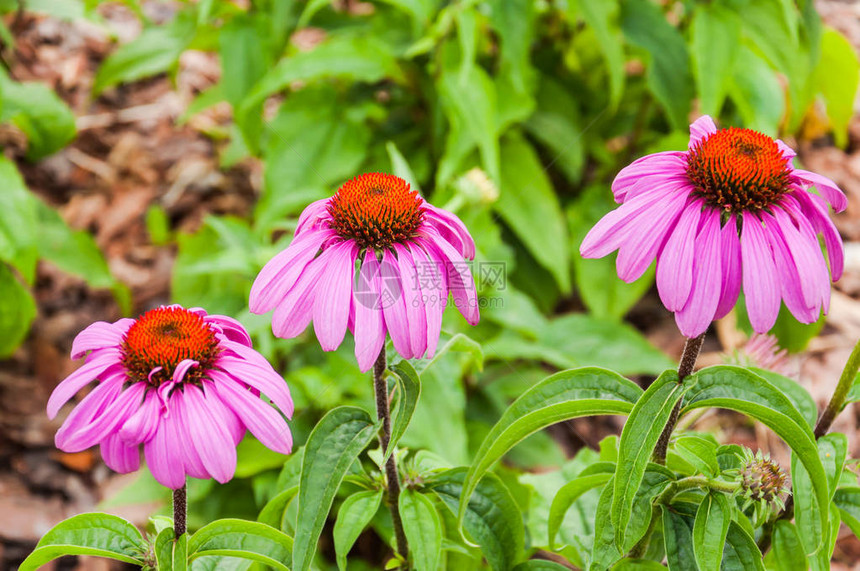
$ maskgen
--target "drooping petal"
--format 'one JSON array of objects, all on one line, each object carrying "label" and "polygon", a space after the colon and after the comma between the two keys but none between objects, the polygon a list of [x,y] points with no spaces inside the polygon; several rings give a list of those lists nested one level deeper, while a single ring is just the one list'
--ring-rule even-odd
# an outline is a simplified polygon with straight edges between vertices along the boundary
[{"label": "drooping petal", "polygon": [[112,370],[118,370],[121,366],[121,352],[117,349],[104,349],[97,355],[88,361],[58,384],[51,395],[47,404],[47,414],[50,419],[54,419],[61,407],[77,393],[82,388],[102,375],[110,374]]},{"label": "drooping petal", "polygon": [[199,366],[199,362],[195,360],[191,359],[184,359],[178,364],[174,370],[172,378],[173,382],[177,384],[183,382],[185,375],[191,368],[195,368]]},{"label": "drooping petal", "polygon": [[803,186],[807,187],[811,185],[815,186],[819,193],[833,208],[837,212],[842,212],[846,208],[848,203],[845,195],[835,182],[828,178],[813,172],[799,169],[795,169],[791,174],[793,178],[800,181]]},{"label": "drooping petal", "polygon": [[123,376],[114,376],[100,383],[88,394],[82,399],[65,420],[55,435],[55,444],[59,449],[69,452],[77,452],[82,449],[72,449],[68,444],[76,435],[85,430],[98,419],[104,416],[104,412],[111,407],[121,392],[124,380]]},{"label": "drooping petal", "polygon": [[118,348],[122,343],[124,334],[135,320],[125,318],[113,323],[101,321],[93,323],[86,328],[77,335],[74,340],[71,352],[71,359],[78,359],[84,356],[87,352],[110,347]]},{"label": "drooping petal", "polygon": [[138,470],[140,466],[140,455],[138,447],[135,445],[131,446],[124,443],[117,433],[113,433],[100,443],[100,451],[105,464],[111,469],[119,473],[129,473]]},{"label": "drooping petal", "polygon": [[212,380],[203,379],[202,384],[208,396],[208,404],[216,415],[224,421],[224,424],[232,438],[234,445],[238,445],[243,439],[247,431],[245,426],[235,413],[222,401],[220,396],[214,388],[215,384],[223,382],[236,382],[236,379],[217,371],[211,373]]},{"label": "drooping petal", "polygon": [[669,311],[679,311],[686,305],[692,289],[695,246],[695,239],[702,214],[703,201],[699,200],[694,200],[686,205],[677,223],[666,241],[657,261],[656,282],[661,300]]},{"label": "drooping petal", "polygon": [[406,310],[406,316],[409,323],[410,345],[414,356],[420,358],[426,353],[427,345],[427,330],[425,300],[421,288],[418,271],[415,265],[412,255],[408,249],[399,244],[395,244],[401,282],[401,289],[403,293]]},{"label": "drooping petal", "polygon": [[666,241],[667,235],[671,234],[683,212],[687,197],[679,193],[663,204],[656,204],[641,215],[643,233],[638,240],[628,240],[619,247],[616,263],[617,275],[625,282],[630,283],[640,278],[652,263],[659,251],[663,248]]},{"label": "drooping petal", "polygon": [[373,248],[368,248],[358,276],[358,280],[353,293],[355,313],[355,325],[354,329],[355,343],[355,354],[360,371],[366,372],[372,368],[384,345],[386,333],[384,324],[381,300],[380,266]]},{"label": "drooping petal", "polygon": [[162,417],[153,436],[144,446],[144,452],[147,465],[155,479],[164,486],[173,489],[178,489],[185,485],[185,473],[183,460],[176,452],[176,445],[170,439],[166,425],[173,422],[173,417]]},{"label": "drooping petal", "polygon": [[331,198],[323,198],[315,201],[306,207],[300,215],[297,224],[295,235],[298,236],[313,229],[319,221],[330,218],[326,209]]},{"label": "drooping petal", "polygon": [[465,258],[470,259],[474,259],[476,249],[474,241],[462,221],[454,214],[425,202],[423,206],[425,209],[425,216],[436,223],[436,230],[451,243],[460,253]]},{"label": "drooping petal", "polygon": [[112,402],[106,403],[107,407],[87,424],[82,426],[75,424],[69,426],[74,426],[74,430],[58,430],[55,439],[57,447],[68,452],[79,452],[98,444],[123,423],[138,409],[142,400],[145,389],[144,383],[134,383],[127,389],[113,398]]},{"label": "drooping petal", "polygon": [[271,368],[264,368],[245,360],[240,360],[223,356],[219,364],[227,375],[250,386],[259,391],[267,397],[289,418],[293,415],[294,404],[287,384],[280,375]]},{"label": "drooping petal", "polygon": [[771,212],[775,222],[773,230],[782,239],[787,255],[785,261],[794,264],[797,277],[792,285],[796,287],[801,299],[803,306],[816,315],[820,313],[822,297],[829,297],[830,290],[829,277],[817,239],[811,241],[805,238],[799,227],[795,226],[793,218],[782,208],[774,207]]},{"label": "drooping petal", "polygon": [[346,241],[332,247],[333,251],[332,258],[322,279],[325,286],[316,293],[313,310],[313,323],[315,332],[323,351],[331,351],[337,348],[342,342],[346,332],[355,271],[355,264],[358,249],[354,242]]},{"label": "drooping petal", "polygon": [[771,250],[758,217],[750,213],[745,213],[742,220],[741,243],[743,286],[750,322],[754,330],[759,333],[764,333],[772,328],[778,315],[781,295],[776,279],[776,269]]},{"label": "drooping petal", "polygon": [[688,338],[694,338],[706,331],[714,317],[720,298],[723,276],[721,275],[722,269],[720,222],[721,213],[717,210],[712,209],[702,214],[703,223],[695,241],[695,264],[693,268],[693,282],[690,295],[685,306],[675,314],[676,321],[681,332]]},{"label": "drooping petal", "polygon": [[272,318],[272,328],[275,335],[280,338],[289,339],[302,333],[307,327],[313,316],[314,299],[317,292],[316,287],[321,275],[325,273],[330,257],[331,248],[307,265],[304,269],[294,285],[278,303]]},{"label": "drooping petal", "polygon": [[807,218],[816,232],[822,233],[827,251],[832,281],[837,281],[842,275],[844,268],[844,259],[843,242],[841,236],[827,213],[827,209],[820,198],[807,192],[795,192],[790,194],[800,205]]},{"label": "drooping petal", "polygon": [[224,483],[230,480],[235,472],[237,459],[235,446],[222,418],[218,417],[209,403],[210,396],[193,384],[185,387],[184,401],[185,408],[184,427],[190,437],[191,441],[208,473],[218,482]]},{"label": "drooping petal", "polygon": [[249,308],[252,313],[264,313],[276,307],[296,283],[299,278],[316,255],[325,240],[334,236],[334,232],[330,230],[321,230],[308,233],[294,239],[290,245],[274,257],[265,265],[256,278],[252,286],[249,298]]},{"label": "drooping petal", "polygon": [[427,345],[426,358],[433,358],[441,332],[442,318],[448,299],[448,288],[444,269],[446,261],[433,258],[428,250],[421,243],[416,243],[411,251],[415,262],[421,289],[426,299],[424,306],[426,314],[427,334]]},{"label": "drooping petal", "polygon": [[390,250],[384,250],[380,271],[381,301],[385,326],[393,342],[395,349],[403,358],[408,359],[415,357],[412,353],[409,327],[398,262]]},{"label": "drooping petal", "polygon": [[138,445],[150,439],[153,435],[158,426],[162,407],[161,401],[154,391],[148,391],[140,407],[123,423],[118,432],[121,439],[129,445]]},{"label": "drooping petal", "polygon": [[690,139],[688,147],[689,149],[693,149],[700,141],[709,135],[717,132],[717,128],[712,118],[707,115],[703,115],[690,125]]},{"label": "drooping petal", "polygon": [[169,421],[165,424],[163,429],[167,430],[169,443],[178,443],[182,445],[172,447],[173,453],[182,464],[185,475],[202,479],[209,479],[211,475],[205,466],[191,438],[189,430],[188,414],[185,395],[183,390],[178,390],[172,396],[170,404],[171,413]]},{"label": "drooping petal", "polygon": [[677,151],[666,151],[644,156],[640,158],[621,170],[612,182],[611,189],[617,203],[623,203],[633,197],[628,195],[634,186],[644,179],[660,179],[675,176],[686,171],[686,153]]},{"label": "drooping petal", "polygon": [[737,220],[735,215],[731,214],[721,231],[721,241],[720,248],[722,260],[721,270],[722,278],[722,284],[720,298],[714,319],[720,319],[729,313],[738,300],[742,282],[740,241],[737,228]]},{"label": "drooping petal", "polygon": [[438,235],[432,229],[428,229],[423,245],[437,251],[433,257],[445,261],[446,281],[455,306],[470,325],[475,325],[479,322],[480,318],[476,287],[469,266],[447,242],[438,240]]},{"label": "drooping petal", "polygon": [[214,325],[220,329],[227,339],[239,343],[248,347],[252,347],[252,341],[247,331],[241,323],[235,319],[231,317],[220,315],[206,315],[204,320],[207,324]]},{"label": "drooping petal", "polygon": [[608,213],[595,224],[583,240],[580,246],[580,254],[586,258],[600,258],[616,250],[629,239],[631,235],[635,236],[640,224],[648,220],[642,214],[649,214],[654,206],[662,204],[680,194],[688,194],[685,188],[665,187],[646,194],[642,194],[626,202],[616,209]]},{"label": "drooping petal", "polygon": [[212,385],[223,403],[234,412],[257,439],[268,448],[287,455],[292,449],[292,436],[288,426],[281,416],[274,408],[255,397],[246,389],[240,387],[237,383],[223,382]]},{"label": "drooping petal", "polygon": [[803,284],[806,279],[798,270],[798,263],[793,256],[781,230],[779,222],[771,215],[763,212],[762,217],[765,223],[764,233],[773,252],[775,265],[782,299],[790,312],[800,321],[804,323],[811,323],[817,319],[820,307],[816,309],[807,306],[804,299]]}]

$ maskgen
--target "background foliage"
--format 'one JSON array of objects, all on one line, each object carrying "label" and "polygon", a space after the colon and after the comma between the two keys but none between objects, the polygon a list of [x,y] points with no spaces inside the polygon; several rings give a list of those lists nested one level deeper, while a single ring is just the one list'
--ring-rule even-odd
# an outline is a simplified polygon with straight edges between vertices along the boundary
[{"label": "background foliage", "polygon": [[[364,171],[390,171],[407,179],[435,204],[458,213],[471,231],[479,248],[474,268],[483,305],[481,325],[470,329],[453,309],[445,313],[445,346],[433,360],[414,363],[421,378],[421,396],[401,443],[412,484],[403,501],[410,533],[432,543],[415,551],[433,569],[441,552],[450,569],[480,568],[481,552],[462,542],[454,522],[463,472],[508,404],[551,371],[587,365],[611,368],[628,377],[653,376],[674,364],[623,318],[653,284],[653,271],[632,285],[616,280],[613,259],[582,260],[577,249],[586,231],[613,205],[608,184],[621,167],[645,153],[686,148],[689,119],[703,113],[774,136],[801,138],[824,131],[843,147],[858,80],[857,54],[840,34],[822,24],[811,0],[652,1],[648,0],[461,0],[387,0],[371,3],[277,0],[183,2],[168,23],[151,23],[133,0],[125,0],[145,25],[138,39],[122,45],[100,65],[92,96],[159,73],[174,74],[187,49],[218,53],[222,80],[197,96],[181,121],[225,101],[232,109],[233,125],[207,133],[220,144],[220,163],[225,169],[254,157],[265,164],[262,190],[251,217],[210,216],[196,233],[174,235],[163,212],[151,211],[146,221],[154,241],[175,242],[178,252],[172,282],[172,301],[238,317],[252,331],[256,345],[287,378],[300,412],[292,424],[296,443],[303,444],[324,413],[339,404],[372,408],[371,383],[356,368],[349,341],[335,353],[323,354],[311,334],[287,342],[271,337],[268,316],[251,316],[245,307],[251,282],[266,260],[288,244],[298,215],[309,202],[329,195],[346,179]],[[562,553],[580,566],[592,560],[592,522],[601,489],[584,490],[551,537],[546,526],[555,493],[571,478],[615,458],[615,439],[603,442],[598,453],[586,447],[571,460],[546,432],[537,432],[509,452],[506,464],[480,483],[466,522],[472,538],[492,539],[483,564],[509,569],[536,549],[564,545]],[[0,211],[0,354],[9,355],[25,336],[36,309],[29,292],[39,258],[85,278],[93,287],[112,288],[126,313],[132,311],[126,290],[113,279],[89,233],[70,231],[57,214],[27,190],[12,161],[0,163],[7,203]],[[299,481],[300,452],[286,459],[249,438],[241,444],[238,478],[224,487],[200,481],[190,490],[192,528],[223,515],[256,520],[260,509]],[[36,161],[58,150],[75,137],[74,117],[52,90],[0,76],[0,121],[13,124],[28,137],[27,160]],[[359,490],[378,473],[378,458],[362,456],[350,469],[335,501],[333,541],[339,562],[367,523],[387,542],[392,532],[375,488]],[[27,0],[27,9],[98,21],[97,2]],[[786,346],[799,351],[818,330],[781,319],[775,331]],[[161,498],[164,493],[144,472],[139,482],[111,501],[118,503]],[[299,541],[294,502],[270,517]],[[486,505],[492,506],[499,521],[487,528]],[[684,531],[685,515],[676,515],[675,528]],[[11,12],[18,4],[7,0],[0,7]],[[535,467],[558,469],[536,475]]]}]

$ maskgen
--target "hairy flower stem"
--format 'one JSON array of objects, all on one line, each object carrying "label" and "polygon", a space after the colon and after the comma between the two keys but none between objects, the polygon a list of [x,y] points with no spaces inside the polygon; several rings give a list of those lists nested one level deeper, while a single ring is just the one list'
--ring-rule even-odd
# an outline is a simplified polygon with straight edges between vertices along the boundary
[{"label": "hairy flower stem", "polygon": [[652,514],[648,529],[641,539],[631,550],[629,554],[629,558],[641,558],[646,551],[660,514],[661,505],[669,505],[674,496],[683,491],[693,488],[702,488],[732,494],[740,488],[741,482],[728,482],[711,479],[702,475],[683,478],[671,483],[652,501]]},{"label": "hairy flower stem", "polygon": [[186,485],[184,484],[180,489],[173,490],[173,503],[174,525],[174,534],[177,541],[187,530],[187,500]]},{"label": "hairy flower stem", "polygon": [[[705,333],[703,333],[694,338],[688,338],[685,344],[678,372],[678,378],[679,385],[688,376],[693,372],[699,354],[704,340]],[[653,456],[653,461],[664,466],[668,446],[671,435],[674,430],[677,423],[681,407],[680,399],[676,404],[665,427],[658,440]]]},{"label": "hairy flower stem", "polygon": [[[377,416],[383,423],[383,430],[379,437],[383,454],[388,450],[391,436],[391,419],[388,396],[387,383],[385,379],[385,372],[387,367],[386,360],[385,347],[383,347],[374,365],[374,387],[376,399]],[[388,457],[385,467],[388,492],[389,506],[393,524],[398,553],[405,559],[408,557],[408,546],[405,533],[399,511],[400,481],[393,451]]]},{"label": "hairy flower stem", "polygon": [[840,377],[838,384],[830,401],[818,420],[814,430],[814,434],[817,439],[827,433],[832,423],[844,406],[847,395],[851,388],[854,380],[860,367],[860,342],[858,342],[852,352]]}]

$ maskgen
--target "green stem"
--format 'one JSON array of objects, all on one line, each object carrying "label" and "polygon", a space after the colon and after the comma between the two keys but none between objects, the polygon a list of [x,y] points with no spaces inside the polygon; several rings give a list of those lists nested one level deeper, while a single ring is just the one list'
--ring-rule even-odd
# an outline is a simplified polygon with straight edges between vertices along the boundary
[{"label": "green stem", "polygon": [[844,407],[846,398],[860,367],[860,342],[858,342],[851,354],[841,375],[839,381],[831,399],[827,406],[819,418],[814,430],[814,434],[817,439],[827,433],[832,423],[836,417]]},{"label": "green stem", "polygon": [[700,488],[732,494],[741,487],[741,482],[726,482],[719,480],[713,480],[701,475],[684,478],[670,483],[654,500],[652,506],[652,513],[649,526],[642,538],[630,551],[629,558],[641,558],[646,551],[657,522],[661,505],[669,505],[672,499],[679,493],[687,489]]},{"label": "green stem", "polygon": [[[696,361],[703,345],[705,332],[694,338],[687,338],[680,363],[678,372],[679,384],[692,373],[695,367]],[[653,458],[654,462],[664,465],[669,442],[678,420],[680,414],[681,404],[680,399],[676,404],[671,413],[669,420],[660,436],[654,451]]]},{"label": "green stem", "polygon": [[[392,519],[398,553],[405,559],[408,557],[408,546],[402,520],[399,511],[400,483],[394,452],[392,452],[388,457],[385,467],[389,506]],[[391,419],[387,383],[385,379],[386,363],[385,347],[383,347],[374,365],[374,387],[376,399],[377,416],[383,423],[383,430],[380,436],[381,449],[383,453],[387,452],[391,436]]]}]

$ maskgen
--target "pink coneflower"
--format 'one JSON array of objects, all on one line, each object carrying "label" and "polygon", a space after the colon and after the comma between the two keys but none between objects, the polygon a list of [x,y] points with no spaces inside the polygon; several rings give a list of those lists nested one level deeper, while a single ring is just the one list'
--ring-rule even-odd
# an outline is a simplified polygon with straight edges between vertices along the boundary
[{"label": "pink coneflower", "polygon": [[[600,220],[581,243],[583,257],[602,257],[618,249],[617,266],[618,276],[629,283],[640,277],[656,257],[658,291],[665,306],[674,313],[681,333],[692,338],[704,332],[712,320],[722,318],[734,307],[742,285],[750,320],[755,332],[766,332],[774,325],[782,300],[798,321],[812,323],[829,307],[830,275],[837,280],[843,271],[842,240],[828,216],[827,202],[838,212],[848,205],[844,194],[830,179],[792,166],[793,151],[781,141],[747,129],[731,128],[718,130],[710,117],[704,115],[693,124],[687,152],[661,152],[641,158],[619,172],[611,188],[620,207]],[[830,274],[817,239],[822,233],[830,261]],[[818,195],[808,191],[815,185]]]},{"label": "pink coneflower", "polygon": [[251,340],[241,324],[231,318],[173,305],[150,310],[137,319],[121,319],[113,323],[95,322],[74,339],[71,356],[75,359],[86,356],[85,364],[57,385],[46,407],[50,418],[54,418],[62,406],[87,384],[98,379],[98,385],[76,405],[56,434],[56,447],[68,452],[79,452],[99,443],[105,463],[116,472],[126,473],[139,469],[139,447],[142,443],[148,467],[158,482],[174,490],[183,487],[186,477],[213,478],[222,483],[232,479],[236,466],[236,446],[249,429],[266,447],[284,454],[291,452],[292,437],[284,418],[277,410],[259,398],[262,393],[290,418],[294,406],[286,383],[251,345]]},{"label": "pink coneflower", "polygon": [[355,353],[360,369],[365,372],[373,366],[389,332],[397,352],[405,359],[434,355],[440,333],[442,316],[450,292],[455,304],[469,323],[478,323],[479,315],[475,286],[465,258],[474,259],[475,244],[459,217],[426,202],[401,178],[388,174],[368,173],[348,181],[330,198],[313,202],[301,214],[292,244],[266,264],[253,284],[249,303],[252,313],[263,313],[274,309],[272,327],[276,336],[286,338],[298,336],[313,319],[315,332],[324,351],[334,350],[340,345],[348,327],[356,339]]}]

